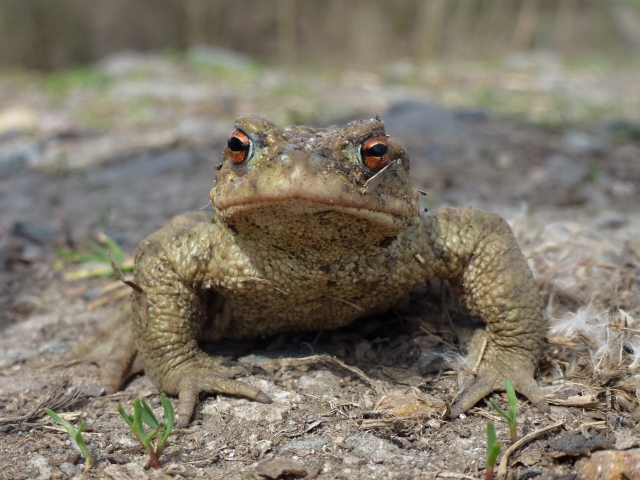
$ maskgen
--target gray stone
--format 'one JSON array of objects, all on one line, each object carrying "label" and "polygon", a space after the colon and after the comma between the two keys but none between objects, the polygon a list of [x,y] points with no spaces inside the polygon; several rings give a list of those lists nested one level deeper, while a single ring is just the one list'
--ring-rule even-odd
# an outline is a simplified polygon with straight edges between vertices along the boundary
[{"label": "gray stone", "polygon": [[9,175],[25,167],[36,164],[37,160],[41,153],[40,145],[34,141],[17,140],[4,145],[0,145],[0,177]]},{"label": "gray stone", "polygon": [[585,132],[577,131],[569,131],[564,134],[562,138],[562,146],[570,152],[581,154],[600,154],[604,152],[605,146],[601,139]]},{"label": "gray stone", "polygon": [[401,139],[407,136],[434,135],[457,136],[463,132],[464,128],[451,111],[436,105],[412,100],[407,100],[395,104],[382,115],[385,125],[386,130],[393,136]]},{"label": "gray stone", "polygon": [[547,180],[554,185],[562,189],[567,190],[574,189],[583,183],[587,176],[589,168],[586,163],[573,160],[571,158],[561,155],[553,155],[545,160],[545,169]]},{"label": "gray stone", "polygon": [[379,438],[368,432],[360,432],[345,439],[345,444],[353,449],[351,453],[356,456],[360,455],[371,460],[376,463],[380,463],[387,462],[396,463],[404,461],[413,460],[413,457],[402,455],[402,450],[398,447],[390,442]]},{"label": "gray stone", "polygon": [[62,472],[69,476],[78,475],[76,474],[81,474],[82,472],[81,468],[73,464],[68,462],[63,462],[59,467]]},{"label": "gray stone", "polygon": [[301,451],[320,450],[327,443],[324,439],[316,437],[307,436],[295,439],[280,445],[277,450],[279,454],[288,453],[296,454]]},{"label": "gray stone", "polygon": [[107,166],[90,172],[87,176],[87,182],[92,186],[105,186],[138,180],[164,174],[176,170],[189,171],[196,160],[194,156],[189,151],[183,150],[175,150],[151,155],[146,155],[130,161],[124,164],[113,166]]},{"label": "gray stone", "polygon": [[350,455],[343,457],[343,463],[345,466],[352,467],[357,467],[361,466],[365,463],[365,459],[356,456]]}]

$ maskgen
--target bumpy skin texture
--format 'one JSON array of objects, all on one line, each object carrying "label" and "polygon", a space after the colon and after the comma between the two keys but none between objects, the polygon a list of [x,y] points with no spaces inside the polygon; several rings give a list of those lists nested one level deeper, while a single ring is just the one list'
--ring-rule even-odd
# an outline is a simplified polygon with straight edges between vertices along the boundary
[{"label": "bumpy skin texture", "polygon": [[[506,377],[543,412],[549,407],[533,376],[544,333],[540,298],[530,271],[507,224],[496,215],[469,208],[445,208],[420,216],[416,194],[408,177],[409,157],[401,145],[385,136],[383,123],[378,120],[353,122],[342,129],[278,128],[261,117],[240,117],[236,126],[247,150],[238,152],[238,141],[226,148],[217,184],[211,192],[213,218],[206,223],[197,215],[182,216],[141,243],[135,259],[135,282],[146,294],[135,293],[132,304],[135,347],[148,376],[161,391],[179,396],[178,426],[187,426],[200,392],[211,392],[241,396],[267,403],[271,401],[263,392],[232,378],[242,372],[201,351],[196,341],[221,338],[243,338],[292,330],[334,329],[363,316],[384,311],[417,286],[434,277],[449,279],[467,308],[487,323],[488,343],[478,373],[451,410],[453,418],[493,391],[502,389]],[[364,142],[373,138],[388,144],[387,166],[381,170],[366,167]],[[112,371],[104,374],[114,384]],[[124,375],[126,364],[116,370]]]}]

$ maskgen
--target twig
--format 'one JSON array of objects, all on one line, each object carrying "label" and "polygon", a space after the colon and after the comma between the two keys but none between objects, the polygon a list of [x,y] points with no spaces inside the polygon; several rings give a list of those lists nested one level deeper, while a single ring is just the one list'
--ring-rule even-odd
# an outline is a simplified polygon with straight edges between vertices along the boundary
[{"label": "twig", "polygon": [[497,473],[496,479],[501,480],[505,478],[507,473],[507,466],[510,455],[523,445],[541,436],[549,431],[559,427],[565,422],[560,420],[559,422],[532,433],[524,437],[512,445],[504,454],[501,460]]},{"label": "twig", "polygon": [[109,249],[109,257],[112,269],[116,275],[119,280],[130,287],[135,291],[140,294],[140,299],[141,307],[140,318],[143,328],[146,328],[147,322],[147,307],[148,305],[146,292],[138,285],[134,282],[126,279],[124,275],[113,259],[113,253]]},{"label": "twig", "polygon": [[[323,355],[313,355],[308,357],[298,358],[288,358],[268,361],[265,365],[277,367],[293,367],[304,366],[315,363],[319,363],[346,370],[352,373],[360,379],[371,386],[376,392],[378,394],[384,393],[377,383],[358,368],[350,366],[341,361],[324,353]],[[260,366],[264,367],[265,363]]]},{"label": "twig", "polygon": [[485,337],[480,351],[476,362],[472,370],[472,374],[476,375],[485,351],[488,343],[488,337]]}]

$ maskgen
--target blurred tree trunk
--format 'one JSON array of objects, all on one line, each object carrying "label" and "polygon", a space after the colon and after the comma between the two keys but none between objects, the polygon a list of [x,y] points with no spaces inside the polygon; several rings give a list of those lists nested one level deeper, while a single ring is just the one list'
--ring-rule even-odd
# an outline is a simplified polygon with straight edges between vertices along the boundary
[{"label": "blurred tree trunk", "polygon": [[514,50],[525,50],[531,48],[534,43],[536,31],[538,26],[538,22],[541,4],[541,0],[521,0],[521,5],[510,47]]},{"label": "blurred tree trunk", "polygon": [[617,27],[619,32],[624,38],[628,42],[634,46],[635,50],[640,50],[640,14],[637,8],[635,9],[629,5],[619,2],[614,4],[610,3],[603,3],[610,11],[613,19]]},{"label": "blurred tree trunk", "polygon": [[188,46],[201,45],[208,43],[207,26],[209,3],[207,0],[186,0],[185,9],[186,7],[186,42]]},{"label": "blurred tree trunk", "polygon": [[442,45],[447,14],[447,8],[449,4],[449,0],[423,0],[419,5],[417,16],[419,28],[419,47],[418,56],[422,59],[429,59],[434,57],[441,53]]},{"label": "blurred tree trunk", "polygon": [[296,0],[277,0],[277,31],[279,55],[281,61],[288,63],[296,62],[297,56],[297,9]]}]

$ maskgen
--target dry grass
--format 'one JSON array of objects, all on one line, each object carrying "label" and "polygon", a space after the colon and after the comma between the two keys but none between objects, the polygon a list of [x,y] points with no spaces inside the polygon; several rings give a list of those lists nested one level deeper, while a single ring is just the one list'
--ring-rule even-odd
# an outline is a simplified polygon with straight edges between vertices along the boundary
[{"label": "dry grass", "polygon": [[[605,395],[607,406],[625,410],[633,410],[638,402],[640,390],[640,239],[632,229],[602,232],[583,224],[565,222],[551,224],[538,231],[520,217],[514,223],[514,229],[528,258],[546,305],[545,313],[549,320],[548,340],[550,345],[543,368],[551,377],[568,382],[572,380],[578,383],[579,390]],[[575,394],[575,389],[567,388],[567,395]]]}]

